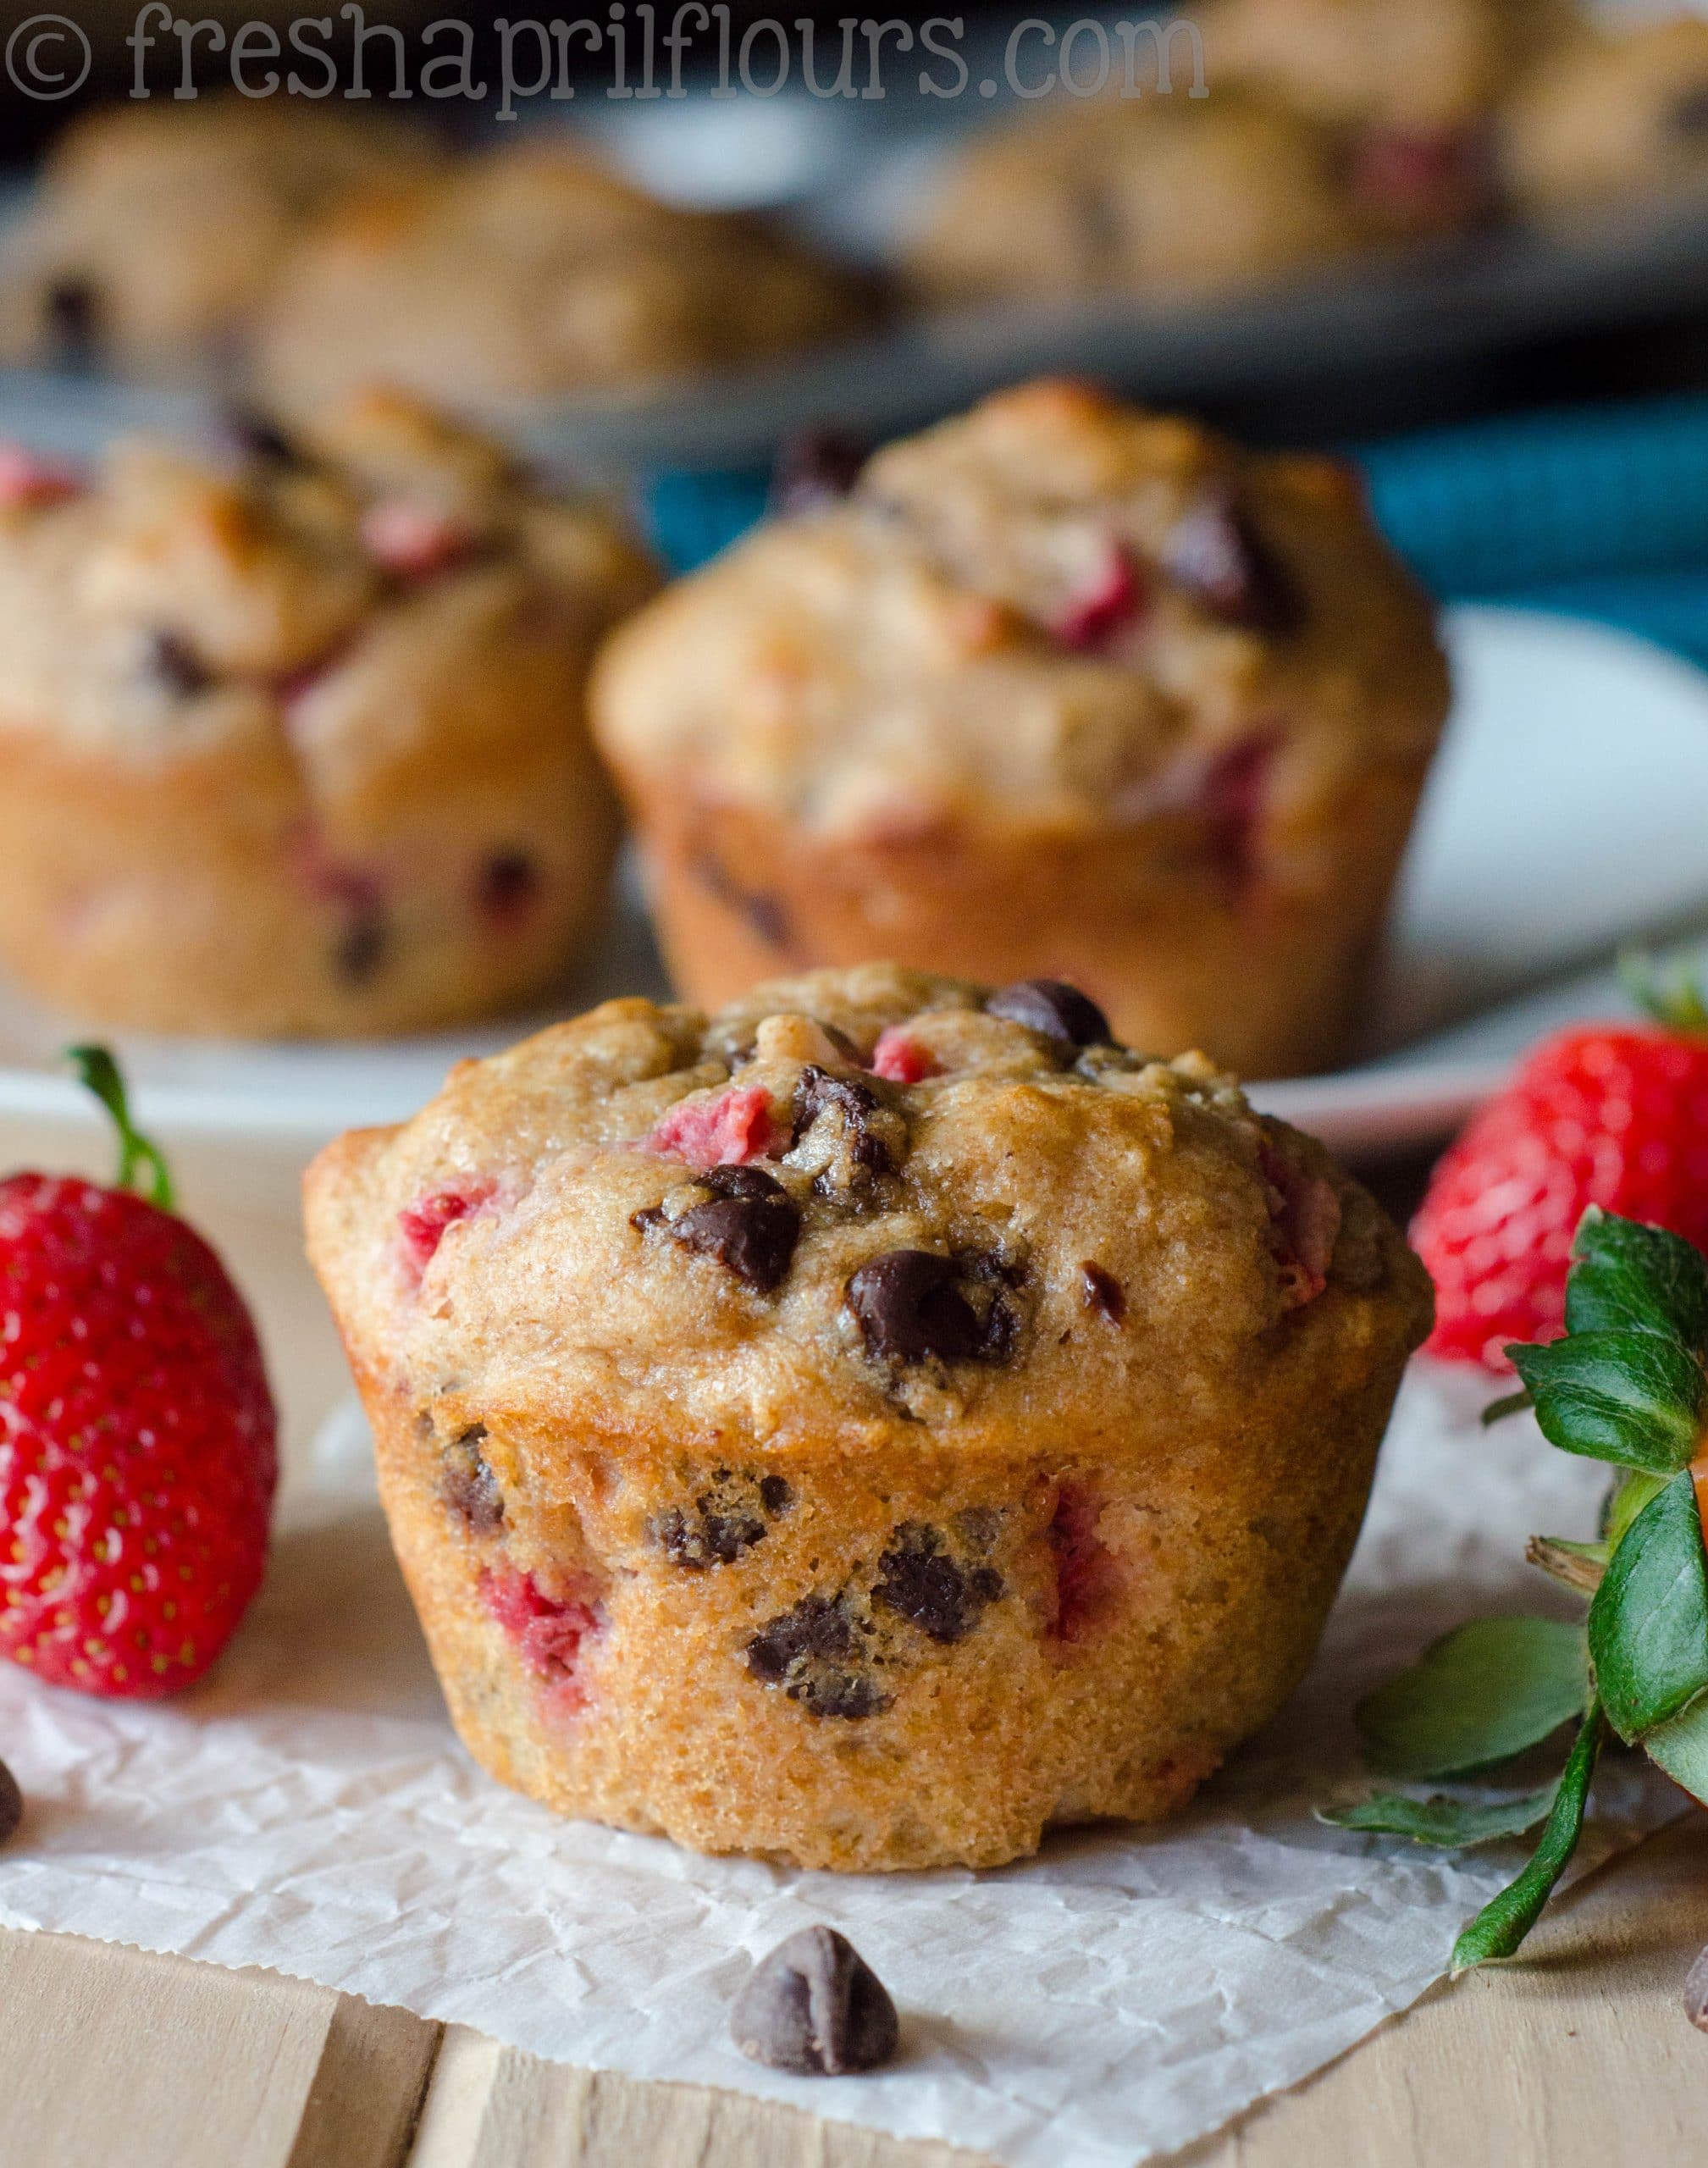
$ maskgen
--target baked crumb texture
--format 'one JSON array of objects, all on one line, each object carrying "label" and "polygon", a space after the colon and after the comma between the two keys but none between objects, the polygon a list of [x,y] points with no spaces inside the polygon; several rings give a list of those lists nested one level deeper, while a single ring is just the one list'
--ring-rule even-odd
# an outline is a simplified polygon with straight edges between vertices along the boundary
[{"label": "baked crumb texture", "polygon": [[351,1134],[321,1154],[307,1177],[308,1238],[376,1433],[384,1508],[457,1728],[488,1771],[559,1810],[684,1842],[847,1871],[998,1863],[1032,1851],[1051,1824],[1169,1815],[1282,1701],[1307,1663],[1351,1546],[1401,1370],[1431,1314],[1426,1275],[1376,1206],[1311,1140],[1252,1114],[1235,1085],[1197,1055],[1158,1063],[1116,1045],[1085,998],[1047,984],[1000,991],[872,965],[770,984],[716,1015],[621,999],[452,1075],[439,1098],[403,1127]]}]

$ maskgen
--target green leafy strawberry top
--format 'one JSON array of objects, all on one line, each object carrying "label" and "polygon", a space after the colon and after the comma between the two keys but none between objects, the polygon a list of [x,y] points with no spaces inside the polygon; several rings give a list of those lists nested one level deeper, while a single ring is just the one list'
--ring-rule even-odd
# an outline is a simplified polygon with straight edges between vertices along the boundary
[{"label": "green leafy strawberry top", "polygon": [[1530,1405],[1547,1440],[1562,1451],[1606,1462],[1618,1471],[1595,1541],[1537,1537],[1528,1549],[1531,1562],[1590,1601],[1583,1628],[1540,1618],[1484,1619],[1463,1626],[1361,1703],[1357,1719],[1373,1765],[1397,1778],[1440,1781],[1487,1770],[1539,1744],[1575,1719],[1575,1740],[1556,1785],[1501,1806],[1388,1795],[1324,1816],[1340,1826],[1460,1847],[1544,1827],[1528,1867],[1461,1934],[1452,1955],[1454,1972],[1514,1953],[1534,1923],[1578,1843],[1598,1756],[1608,1730],[1644,1752],[1696,1799],[1708,1804],[1708,1559],[1691,1463],[1708,1449],[1708,1260],[1681,1237],[1591,1208],[1578,1225],[1567,1291],[1567,1336],[1549,1344],[1508,1348],[1524,1390],[1489,1410],[1489,1420]]}]

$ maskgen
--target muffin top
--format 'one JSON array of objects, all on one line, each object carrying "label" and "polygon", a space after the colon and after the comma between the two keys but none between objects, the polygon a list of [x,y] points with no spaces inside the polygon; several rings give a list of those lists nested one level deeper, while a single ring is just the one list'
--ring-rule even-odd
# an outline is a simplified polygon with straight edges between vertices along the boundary
[{"label": "muffin top", "polygon": [[1091,102],[1064,97],[1007,126],[976,134],[952,164],[909,250],[911,275],[929,296],[950,298],[1017,293],[1049,296],[1130,293],[1143,298],[1277,279],[1303,265],[1342,255],[1365,237],[1349,200],[1333,135],[1296,115],[1219,91],[1202,103],[1182,97]]},{"label": "muffin top", "polygon": [[[425,170],[432,157],[430,140],[389,115],[355,117],[284,97],[256,100],[231,97],[178,103],[163,97],[100,111],[68,129],[49,157],[36,202],[8,236],[0,260],[0,352],[12,358],[67,361],[162,359],[180,342],[222,341],[239,335],[286,249],[312,219],[360,183]],[[229,363],[229,350],[206,358]]]},{"label": "muffin top", "polygon": [[121,442],[89,481],[14,447],[0,447],[0,733],[38,733],[66,751],[146,764],[246,744],[371,783],[426,737],[505,727],[469,700],[468,677],[482,659],[518,644],[583,644],[651,583],[646,561],[608,509],[545,496],[495,443],[451,426],[405,397],[375,393],[345,404],[291,436],[256,416],[232,416],[220,446],[197,450],[155,442]]},{"label": "muffin top", "polygon": [[676,209],[630,186],[587,156],[555,146],[524,145],[466,163],[426,185],[373,191],[353,201],[295,259],[270,309],[258,366],[272,393],[293,406],[376,373],[439,395],[500,406],[779,353],[846,328],[854,312],[848,284],[777,232],[742,217]]},{"label": "muffin top", "polygon": [[1487,113],[1527,60],[1574,19],[1570,0],[1219,0],[1205,19],[1206,72],[1212,82],[1240,81],[1261,86],[1318,119],[1339,124],[1377,128],[1418,138],[1473,124]]},{"label": "muffin top", "polygon": [[1164,1064],[1116,1046],[1086,997],[1052,981],[999,990],[875,965],[770,983],[714,1016],[638,999],[613,1001],[486,1061],[459,1065],[438,1100],[402,1128],[351,1134],[323,1153],[308,1175],[310,1248],[361,1369],[452,1421],[482,1422],[518,1440],[593,1430],[614,1449],[738,1437],[764,1446],[876,1446],[898,1430],[983,1453],[1169,1452],[1178,1430],[1202,1434],[1277,1372],[1349,1391],[1428,1329],[1427,1280],[1379,1209],[1307,1138],[1253,1114],[1235,1083],[1197,1055]]},{"label": "muffin top", "polygon": [[1070,833],[1168,816],[1259,758],[1284,808],[1329,802],[1347,776],[1427,758],[1446,711],[1447,678],[1428,601],[1374,530],[1351,472],[1328,459],[1252,456],[1191,423],[1147,414],[1080,383],[1045,380],[1015,390],[875,456],[845,501],[769,523],[644,611],[606,648],[595,683],[595,733],[621,772],[712,805],[757,806],[841,838],[882,843],[958,825]]},{"label": "muffin top", "polygon": [[1515,97],[1502,124],[1501,161],[1504,176],[1517,200],[1537,209],[1568,209],[1627,197],[1700,187],[1708,181],[1708,22],[1694,14],[1597,36],[1586,32],[1537,68]]}]

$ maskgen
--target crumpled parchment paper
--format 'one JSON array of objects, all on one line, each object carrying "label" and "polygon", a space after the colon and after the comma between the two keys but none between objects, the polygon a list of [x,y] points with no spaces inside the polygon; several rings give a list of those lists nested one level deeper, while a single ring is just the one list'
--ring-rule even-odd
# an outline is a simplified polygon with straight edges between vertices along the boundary
[{"label": "crumpled parchment paper", "polygon": [[[743,2089],[902,2135],[950,2140],[1021,2168],[1118,2168],[1191,2141],[1328,2062],[1439,1978],[1456,1930],[1516,1869],[1517,1848],[1449,1856],[1327,1828],[1312,1807],[1363,1789],[1349,1710],[1363,1688],[1468,1614],[1550,1607],[1549,1586],[1520,1562],[1526,1533],[1588,1534],[1605,1471],[1545,1448],[1527,1418],[1485,1435],[1474,1422],[1487,1383],[1418,1363],[1403,1391],[1365,1535],[1316,1668],[1288,1711],[1170,1826],[1067,1834],[1036,1860],[997,1872],[846,1878],[693,1856],[666,1842],[563,1822],[492,1784],[463,1756],[450,1728],[370,1492],[365,1431],[353,1409],[329,1426],[286,1516],[266,1595],[213,1679],[176,1704],[141,1708],[80,1700],[0,1664],[0,1744],[30,1801],[24,1830],[0,1859],[0,1923],[80,1933],[235,1966],[259,1965],[482,2031],[536,2055],[632,2074]],[[837,2080],[793,2079],[746,2063],[727,2041],[727,2008],[751,1959],[812,1921],[841,1927],[876,1966],[904,2009],[904,2060],[887,2073]],[[1633,1756],[1605,1762],[1584,1867],[1681,1811],[1681,1798]]]}]

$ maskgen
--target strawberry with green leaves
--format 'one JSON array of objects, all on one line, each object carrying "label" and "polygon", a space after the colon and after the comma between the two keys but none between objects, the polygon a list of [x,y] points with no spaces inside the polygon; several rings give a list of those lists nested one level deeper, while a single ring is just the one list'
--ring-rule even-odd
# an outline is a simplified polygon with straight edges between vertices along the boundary
[{"label": "strawberry with green leaves", "polygon": [[1573,1234],[1590,1205],[1676,1231],[1708,1252],[1708,1006],[1685,975],[1661,980],[1643,960],[1630,959],[1624,976],[1650,1020],[1573,1028],[1544,1043],[1475,1116],[1439,1163],[1410,1235],[1436,1286],[1437,1316],[1429,1352],[1505,1369],[1506,1343],[1548,1340],[1562,1331]]},{"label": "strawberry with green leaves", "polygon": [[252,1320],[214,1253],[174,1210],[169,1175],[159,1152],[131,1125],[117,1067],[103,1048],[75,1048],[71,1058],[118,1125],[121,1165],[113,1186],[32,1170],[0,1178],[0,1653],[47,1683],[103,1696],[150,1699],[174,1693],[202,1676],[229,1640],[263,1579],[276,1469],[274,1412]]},{"label": "strawberry with green leaves", "polygon": [[1596,1540],[1533,1539],[1530,1561],[1589,1601],[1583,1627],[1538,1618],[1490,1619],[1467,1624],[1361,1704],[1357,1717],[1372,1762],[1392,1776],[1438,1782],[1487,1772],[1548,1739],[1568,1721],[1577,1727],[1565,1769],[1554,1787],[1497,1806],[1389,1795],[1327,1816],[1339,1825],[1457,1848],[1542,1826],[1530,1864],[1462,1933],[1452,1954],[1454,1972],[1515,1953],[1540,1913],[1580,1836],[1597,1757],[1609,1734],[1643,1751],[1698,1801],[1708,1805],[1708,1570],[1699,1485],[1708,1471],[1708,1260],[1679,1236],[1590,1208],[1578,1225],[1566,1291],[1564,1338],[1506,1349],[1524,1389],[1489,1410],[1489,1420],[1530,1406],[1546,1439],[1560,1450],[1607,1463],[1617,1471]]}]

